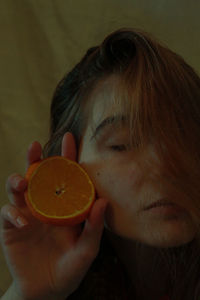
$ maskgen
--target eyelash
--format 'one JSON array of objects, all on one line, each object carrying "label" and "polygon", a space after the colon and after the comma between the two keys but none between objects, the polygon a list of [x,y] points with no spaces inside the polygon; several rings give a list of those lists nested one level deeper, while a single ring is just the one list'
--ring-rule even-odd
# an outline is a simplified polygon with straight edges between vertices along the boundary
[{"label": "eyelash", "polygon": [[[125,145],[113,145],[109,147],[114,151],[121,152],[126,150],[126,149]],[[121,149],[122,148],[124,149]]]}]

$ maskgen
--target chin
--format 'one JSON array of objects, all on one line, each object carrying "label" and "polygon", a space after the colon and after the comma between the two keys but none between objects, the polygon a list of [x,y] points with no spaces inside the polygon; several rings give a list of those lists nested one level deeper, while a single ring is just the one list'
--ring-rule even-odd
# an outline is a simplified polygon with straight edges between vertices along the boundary
[{"label": "chin", "polygon": [[[134,219],[123,219],[124,222],[111,222],[113,218],[109,218],[104,221],[105,228],[109,231],[117,235],[126,239],[153,247],[160,248],[169,248],[182,246],[189,243],[194,239],[197,234],[197,228],[194,224],[192,219],[186,215],[186,216],[177,217],[173,216],[167,216],[164,218],[159,217],[155,218],[149,218],[136,223]],[[109,220],[109,222],[106,221]]]},{"label": "chin", "polygon": [[[189,238],[181,239],[175,238],[163,238],[159,240],[146,241],[146,243],[147,245],[158,248],[168,248],[179,247],[187,244],[191,242],[194,238],[195,237],[191,237]],[[144,242],[145,244],[145,241],[143,241]]]},{"label": "chin", "polygon": [[175,226],[170,230],[159,230],[159,232],[154,232],[149,233],[148,237],[144,238],[143,242],[151,246],[161,248],[169,248],[182,246],[189,243],[195,238],[196,234],[194,228],[190,227],[180,230],[180,228],[175,228]]}]

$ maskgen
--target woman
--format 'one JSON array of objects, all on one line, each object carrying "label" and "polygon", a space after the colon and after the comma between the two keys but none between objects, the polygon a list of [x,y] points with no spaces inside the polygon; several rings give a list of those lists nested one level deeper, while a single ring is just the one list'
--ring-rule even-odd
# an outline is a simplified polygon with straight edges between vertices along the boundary
[{"label": "woman", "polygon": [[[200,162],[199,158],[200,142],[200,79],[193,69],[179,56],[161,44],[145,32],[129,29],[120,29],[106,37],[101,45],[89,49],[81,61],[65,76],[56,89],[51,106],[51,123],[50,138],[43,150],[43,157],[54,155],[63,155],[81,164],[94,182],[98,197],[89,217],[84,223],[72,228],[58,228],[41,224],[32,217],[24,204],[23,193],[27,186],[27,182],[19,177],[18,186],[14,187],[14,180],[17,174],[13,174],[7,181],[8,194],[12,203],[1,209],[2,223],[1,242],[14,282],[2,299],[9,299],[8,295],[14,295],[12,299],[73,299],[112,299],[161,300],[164,296],[171,300],[199,299],[200,261],[199,250],[200,192],[199,188]],[[28,152],[28,164],[40,159],[42,153],[41,144],[34,142]],[[19,215],[28,223],[17,231],[16,220]],[[29,258],[29,266],[25,265],[24,253]],[[36,251],[35,244],[39,240]]]}]

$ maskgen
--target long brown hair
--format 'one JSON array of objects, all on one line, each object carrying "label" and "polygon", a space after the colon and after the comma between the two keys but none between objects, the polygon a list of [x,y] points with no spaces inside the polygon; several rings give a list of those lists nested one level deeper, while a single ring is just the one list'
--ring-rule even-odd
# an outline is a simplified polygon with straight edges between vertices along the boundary
[{"label": "long brown hair", "polygon": [[[90,48],[82,59],[59,83],[54,93],[51,106],[50,137],[43,150],[44,157],[61,154],[61,143],[64,133],[68,131],[73,133],[78,149],[88,119],[86,106],[91,102],[90,98],[91,94],[102,80],[106,79],[115,74],[118,79],[113,100],[113,104],[118,107],[117,111],[121,111],[128,119],[130,131],[130,147],[135,151],[142,151],[148,143],[153,145],[158,159],[150,158],[138,162],[143,173],[152,185],[170,198],[176,199],[177,203],[185,207],[190,211],[197,229],[197,238],[190,244],[178,249],[184,253],[185,269],[177,262],[180,252],[172,249],[167,252],[168,258],[173,260],[176,269],[173,273],[173,280],[171,296],[174,300],[193,299],[194,291],[200,269],[200,259],[196,257],[200,236],[200,186],[199,182],[200,174],[200,79],[196,72],[178,55],[159,42],[149,34],[144,31],[124,28],[109,34],[100,45]],[[113,290],[108,291],[111,285],[111,272],[103,272],[104,287],[109,278],[110,283],[104,297],[94,296],[94,288],[89,297],[84,296],[91,285],[91,278],[87,281],[87,275],[80,288],[72,297],[79,294],[80,299],[127,299],[122,294],[122,287],[118,289],[118,285],[113,285]],[[104,257],[108,267],[112,256],[109,251],[108,241],[103,238],[102,246],[94,264]],[[189,287],[186,283],[192,278],[190,294],[188,294]],[[125,283],[124,288],[126,291],[126,274],[124,273]],[[91,269],[88,273],[88,279],[91,273]],[[101,274],[100,269],[96,274]],[[115,256],[112,248],[113,257]]]}]

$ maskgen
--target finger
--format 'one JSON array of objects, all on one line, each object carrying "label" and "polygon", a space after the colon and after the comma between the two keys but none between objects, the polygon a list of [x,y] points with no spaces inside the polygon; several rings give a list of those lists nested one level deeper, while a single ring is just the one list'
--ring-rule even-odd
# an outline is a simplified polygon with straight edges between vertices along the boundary
[{"label": "finger", "polygon": [[[68,247],[75,244],[77,241],[77,240],[81,234],[82,230],[82,227],[79,223],[78,225],[74,225],[72,226],[68,225],[64,226],[58,226],[54,225],[52,229],[55,232],[57,243],[58,244],[60,240],[61,245],[63,245],[63,239],[65,239],[67,246]],[[66,251],[66,247],[65,250],[63,251]]]},{"label": "finger", "polygon": [[79,240],[79,245],[83,252],[87,251],[91,252],[92,251],[95,255],[98,253],[100,242],[104,227],[104,216],[105,210],[107,206],[108,201],[105,199],[101,198],[101,199],[96,200],[92,208],[92,210],[90,214],[88,219],[86,221],[84,229],[81,236]]},{"label": "finger", "polygon": [[76,145],[74,137],[72,133],[67,131],[63,137],[62,144],[62,152],[61,150],[62,156],[63,156],[71,160],[76,161]]},{"label": "finger", "polygon": [[42,147],[40,143],[36,141],[31,144],[30,145],[27,152],[27,159],[26,170],[27,170],[29,166],[35,162],[39,161],[40,160],[41,160],[42,151]]},{"label": "finger", "polygon": [[20,175],[16,173],[10,175],[7,180],[6,183],[6,190],[10,203],[16,206],[22,207],[21,206],[25,205],[24,194],[25,189],[26,191],[27,185],[27,180]]},{"label": "finger", "polygon": [[25,218],[15,206],[9,204],[5,204],[1,209],[0,216],[1,214],[2,229],[6,229],[15,228],[13,227],[21,228],[27,225],[28,223],[28,222]]}]

